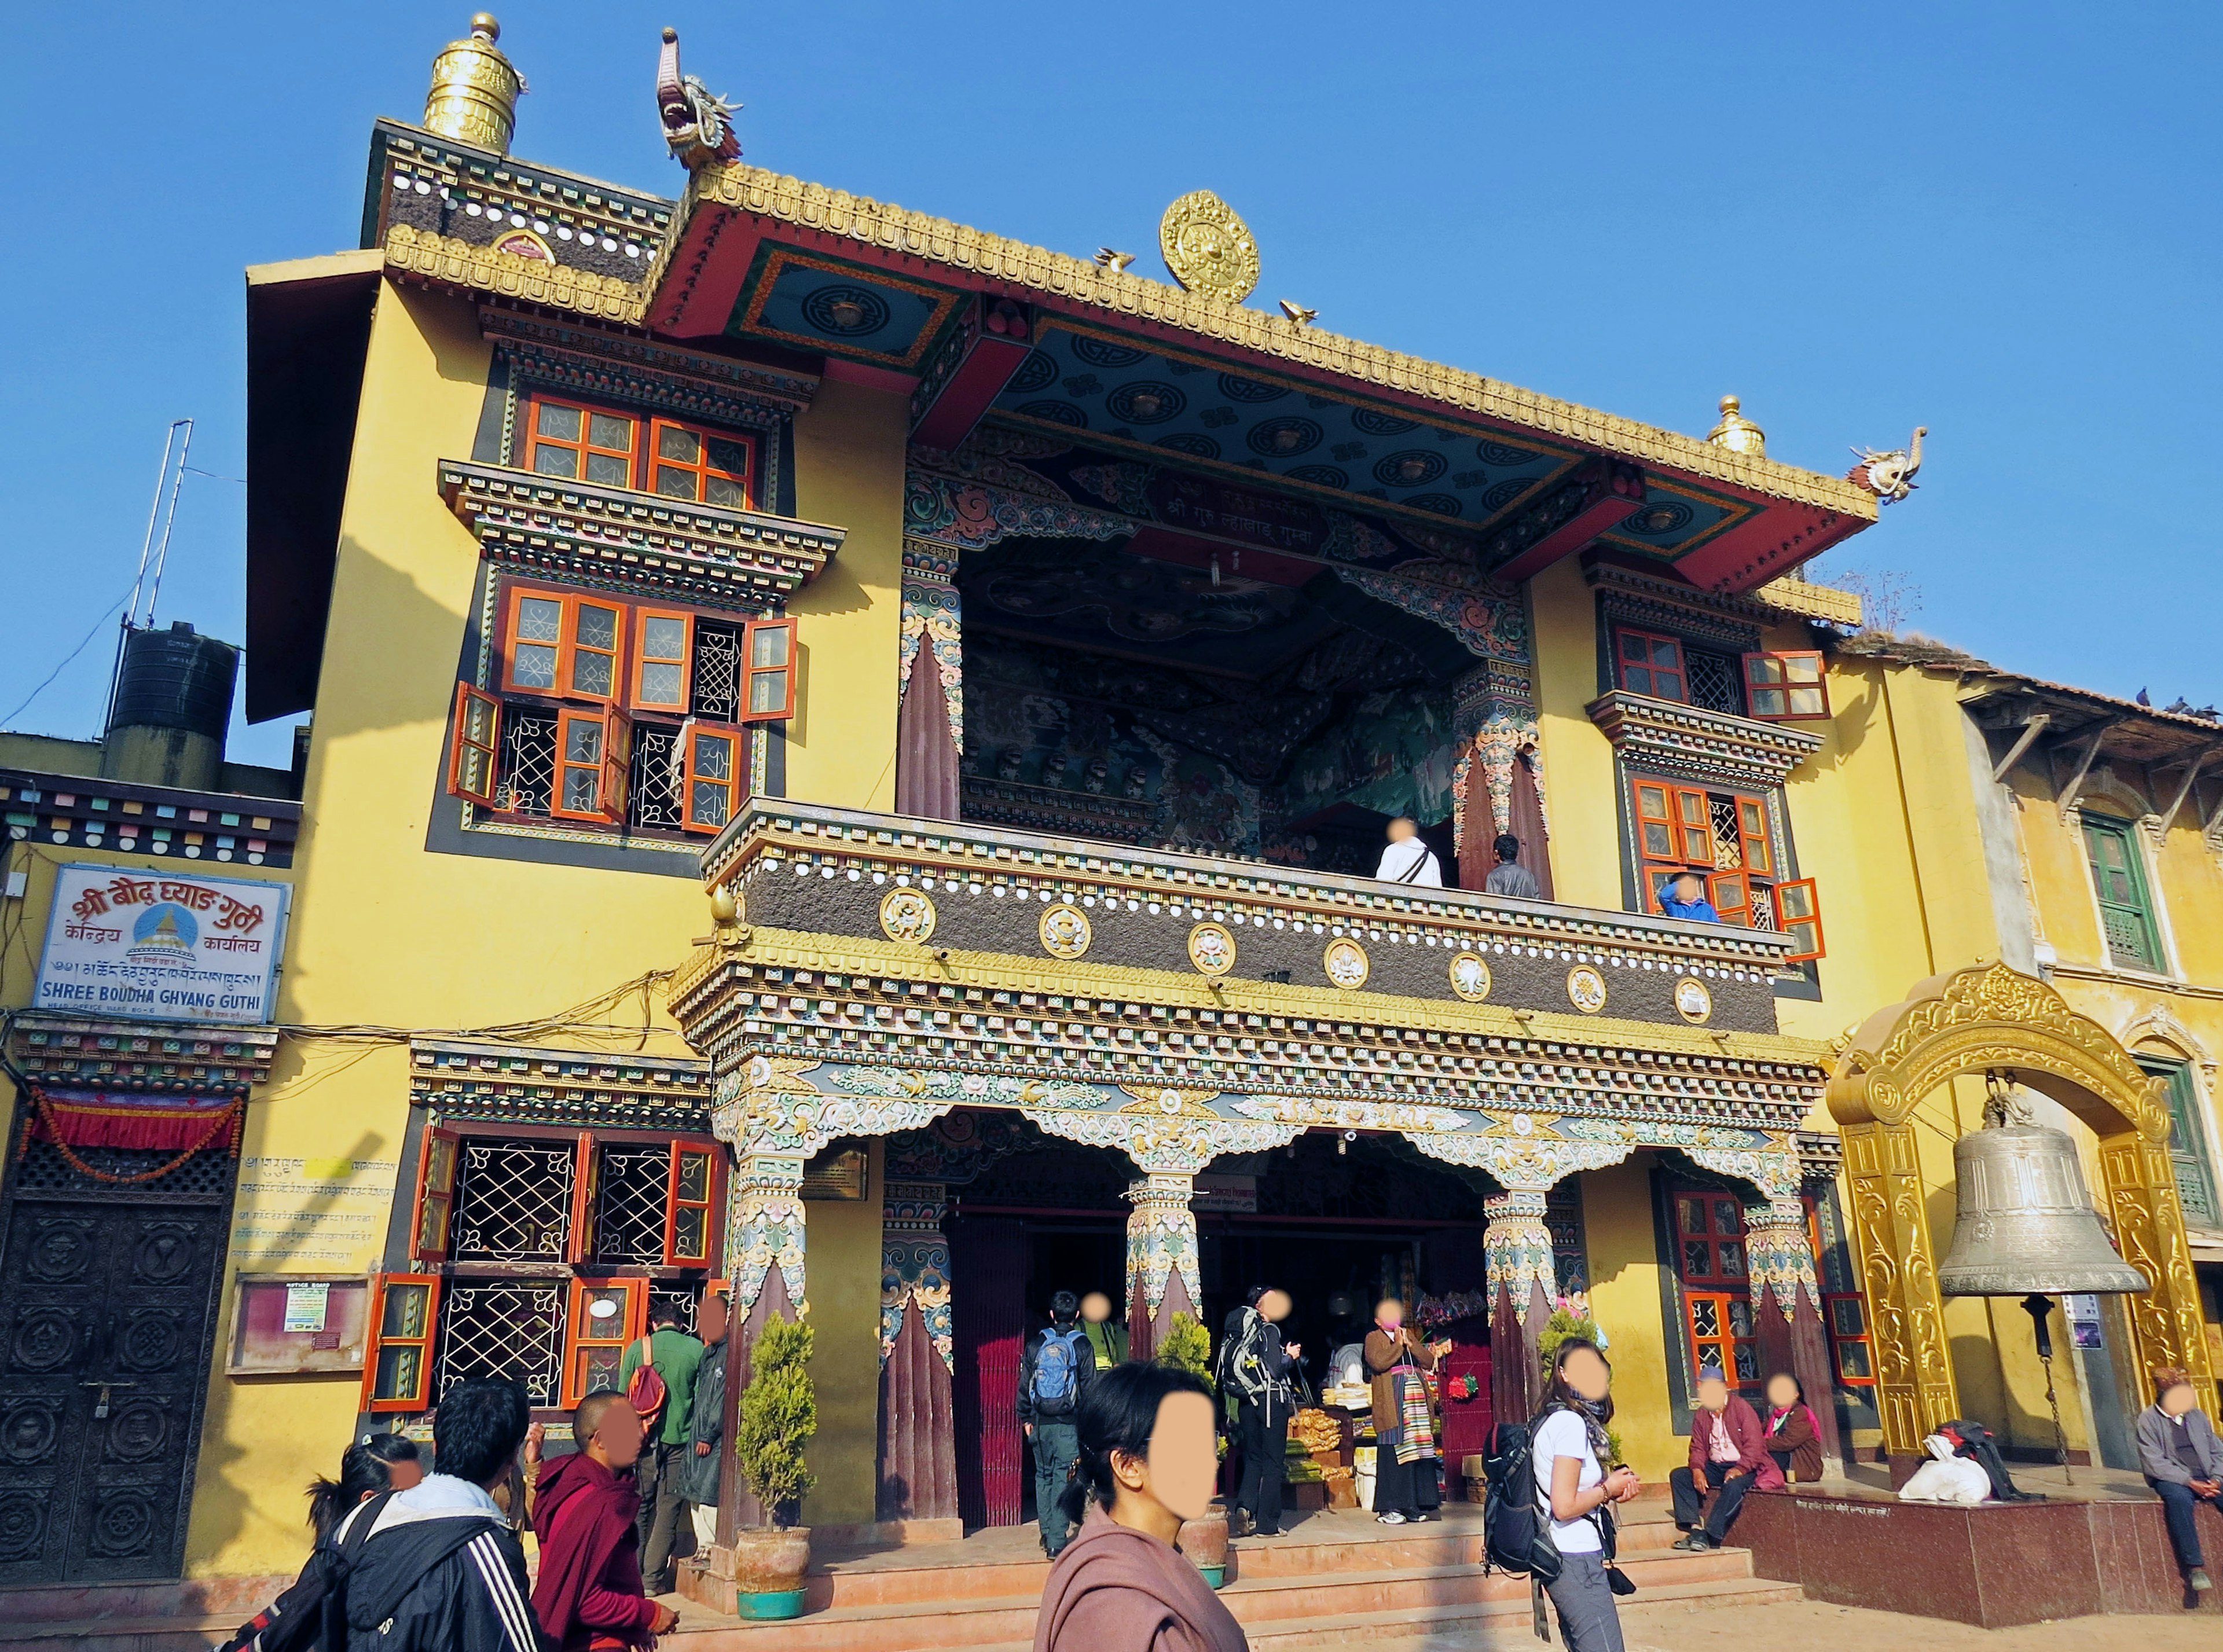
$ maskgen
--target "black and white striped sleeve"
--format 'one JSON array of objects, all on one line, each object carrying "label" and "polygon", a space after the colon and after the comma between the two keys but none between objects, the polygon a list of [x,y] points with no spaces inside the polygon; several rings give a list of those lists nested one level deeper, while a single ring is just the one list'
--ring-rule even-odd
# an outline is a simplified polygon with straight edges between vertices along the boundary
[{"label": "black and white striped sleeve", "polygon": [[509,1556],[495,1534],[490,1530],[472,1538],[465,1551],[483,1586],[505,1652],[540,1652],[541,1642],[533,1612],[510,1566]]}]

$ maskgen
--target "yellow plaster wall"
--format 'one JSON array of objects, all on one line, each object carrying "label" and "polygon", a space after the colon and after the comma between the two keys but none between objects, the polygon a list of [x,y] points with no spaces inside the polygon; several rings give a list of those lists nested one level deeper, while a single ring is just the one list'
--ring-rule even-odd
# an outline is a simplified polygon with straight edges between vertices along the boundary
[{"label": "yellow plaster wall", "polygon": [[806,1457],[819,1482],[804,1504],[804,1522],[816,1527],[868,1523],[876,1519],[881,1231],[885,1140],[872,1140],[865,1198],[854,1201],[813,1201],[807,1205],[807,1293],[815,1341],[809,1371],[817,1398],[820,1426]]},{"label": "yellow plaster wall", "polygon": [[902,515],[909,408],[905,396],[829,378],[794,426],[797,512],[803,518],[843,526],[847,537],[832,565],[792,601],[800,662],[798,713],[787,731],[786,795],[838,807],[886,810],[893,808],[900,606]]},{"label": "yellow plaster wall", "polygon": [[1596,600],[1571,557],[1540,573],[1530,583],[1543,781],[1550,826],[1554,895],[1561,901],[1613,909],[1624,907],[1615,757],[1611,746],[1584,709],[1600,694]]},{"label": "yellow plaster wall", "polygon": [[1581,1176],[1585,1247],[1590,1272],[1590,1307],[1611,1343],[1608,1352],[1614,1371],[1615,1424],[1627,1462],[1648,1483],[1663,1484],[1668,1471],[1687,1460],[1688,1442],[1674,1435],[1666,1374],[1670,1355],[1661,1291],[1663,1283],[1649,1174],[1656,1156],[1646,1151],[1617,1165]]}]

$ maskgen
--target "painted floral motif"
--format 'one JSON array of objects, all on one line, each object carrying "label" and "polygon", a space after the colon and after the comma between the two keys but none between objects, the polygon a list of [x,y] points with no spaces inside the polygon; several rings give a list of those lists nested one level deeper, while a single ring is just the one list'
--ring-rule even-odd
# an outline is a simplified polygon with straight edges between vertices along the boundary
[{"label": "painted floral motif", "polygon": [[1487,999],[1492,985],[1492,978],[1487,961],[1473,952],[1461,952],[1450,959],[1447,969],[1451,988],[1458,997],[1470,1002],[1480,1002]]},{"label": "painted floral motif", "polygon": [[1235,1110],[1248,1117],[1312,1128],[1334,1128],[1414,1133],[1453,1132],[1464,1128],[1467,1117],[1450,1109],[1416,1104],[1354,1100],[1330,1100],[1276,1096],[1244,1098],[1231,1103]]},{"label": "painted floral motif", "polygon": [[1130,1299],[1139,1291],[1147,1312],[1154,1316],[1166,1297],[1171,1278],[1179,1272],[1193,1305],[1203,1301],[1198,1257],[1197,1226],[1191,1203],[1193,1184],[1192,1174],[1153,1171],[1130,1189],[1130,1214],[1127,1224],[1127,1284]]},{"label": "painted floral motif", "polygon": [[1570,1003],[1583,1014],[1596,1014],[1603,1010],[1607,1002],[1607,986],[1603,973],[1591,965],[1581,964],[1570,969],[1566,979],[1566,989]]},{"label": "painted floral motif", "polygon": [[1078,958],[1086,952],[1093,939],[1093,929],[1089,919],[1080,908],[1066,901],[1045,908],[1038,923],[1038,933],[1042,945],[1051,955],[1063,958]]},{"label": "painted floral motif", "polygon": [[890,890],[879,904],[879,920],[884,932],[891,940],[922,944],[931,937],[938,918],[933,901],[923,892],[914,889],[900,888]]},{"label": "painted floral motif", "polygon": [[1507,1188],[1542,1193],[1570,1174],[1607,1167],[1627,1158],[1636,1144],[1626,1141],[1618,1143],[1572,1141],[1544,1134],[1467,1133],[1417,1135],[1410,1138],[1421,1153],[1446,1163],[1485,1170]]},{"label": "painted floral motif", "polygon": [[1192,1176],[1223,1153],[1264,1151],[1292,1141],[1306,1127],[1227,1117],[1217,1113],[1200,1097],[1212,1094],[1166,1089],[1144,1091],[1137,1088],[1137,1097],[1116,1113],[1086,1113],[1023,1108],[1024,1115],[1047,1134],[1120,1151],[1146,1172]]},{"label": "painted floral motif", "polygon": [[1532,1201],[1515,1192],[1485,1198],[1484,1253],[1486,1291],[1494,1304],[1502,1293],[1509,1295],[1517,1309],[1526,1310],[1536,1288],[1550,1298],[1558,1290],[1552,1235],[1540,1209],[1530,1209]]},{"label": "painted floral motif", "polygon": [[961,600],[953,582],[955,558],[948,552],[922,544],[905,545],[899,622],[899,693],[907,693],[920,647],[930,646],[940,678],[954,749],[963,751],[963,665]]},{"label": "painted floral motif", "polygon": [[761,1295],[772,1269],[778,1268],[790,1303],[800,1307],[805,1301],[805,1209],[800,1194],[804,1158],[796,1154],[752,1154],[739,1160],[735,1176],[726,1254],[734,1285],[735,1321],[744,1321]]},{"label": "painted floral motif", "polygon": [[1676,982],[1672,1000],[1679,1014],[1691,1022],[1702,1024],[1710,1019],[1713,1009],[1710,993],[1703,983],[1694,977],[1685,977]]},{"label": "painted floral motif", "polygon": [[881,1285],[881,1362],[884,1366],[901,1331],[906,1305],[915,1300],[944,1366],[954,1368],[950,1256],[941,1223],[947,1203],[940,1184],[903,1184],[891,1181],[886,1187],[883,1209],[883,1274]]},{"label": "painted floral motif", "polygon": [[1393,575],[1345,565],[1336,568],[1337,575],[1371,597],[1445,627],[1476,656],[1527,664],[1530,657],[1527,612],[1520,594],[1448,561],[1433,560],[1404,562]]},{"label": "painted floral motif", "polygon": [[1191,931],[1187,941],[1187,952],[1193,964],[1200,973],[1215,977],[1225,975],[1235,966],[1237,943],[1227,927],[1214,922],[1197,924]]},{"label": "painted floral motif", "polygon": [[1345,939],[1332,942],[1323,954],[1323,967],[1331,983],[1339,988],[1353,990],[1363,986],[1370,971],[1370,961],[1363,947],[1354,941]]},{"label": "painted floral motif", "polygon": [[1746,1253],[1753,1297],[1756,1304],[1771,1295],[1787,1320],[1794,1314],[1799,1289],[1806,1291],[1811,1311],[1819,1311],[1821,1294],[1804,1203],[1795,1197],[1745,1206]]},{"label": "painted floral motif", "polygon": [[979,485],[928,472],[912,470],[906,476],[904,534],[962,548],[980,549],[1011,537],[1108,540],[1131,536],[1136,524],[1124,518],[1050,499],[1027,497],[1002,488]]}]

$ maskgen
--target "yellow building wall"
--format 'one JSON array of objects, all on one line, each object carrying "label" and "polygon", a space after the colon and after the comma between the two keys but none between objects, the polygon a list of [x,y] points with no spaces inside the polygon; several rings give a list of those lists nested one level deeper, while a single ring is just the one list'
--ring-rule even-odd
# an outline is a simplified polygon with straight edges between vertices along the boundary
[{"label": "yellow building wall", "polygon": [[1573,559],[1565,559],[1530,581],[1540,753],[1550,831],[1554,894],[1560,901],[1612,909],[1625,906],[1614,750],[1584,709],[1600,693],[1595,599]]},{"label": "yellow building wall", "polygon": [[1657,1156],[1646,1151],[1619,1165],[1581,1176],[1585,1247],[1590,1272],[1592,1316],[1609,1338],[1615,1412],[1614,1427],[1621,1440],[1624,1460],[1647,1483],[1662,1484],[1670,1470],[1687,1461],[1688,1436],[1674,1433],[1667,1372],[1671,1359],[1681,1359],[1680,1347],[1669,1345],[1670,1322],[1663,1309],[1663,1274],[1649,1178]]},{"label": "yellow building wall", "polygon": [[876,1519],[884,1140],[872,1140],[864,1199],[810,1202],[807,1209],[807,1295],[815,1342],[809,1370],[819,1410],[819,1430],[807,1451],[807,1461],[819,1482],[803,1508],[805,1523],[815,1527],[867,1523]]}]

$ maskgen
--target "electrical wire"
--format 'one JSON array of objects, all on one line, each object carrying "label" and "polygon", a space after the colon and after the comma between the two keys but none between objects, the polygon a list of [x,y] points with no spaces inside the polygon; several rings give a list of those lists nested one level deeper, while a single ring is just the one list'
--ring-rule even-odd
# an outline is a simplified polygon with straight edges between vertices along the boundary
[{"label": "electrical wire", "polygon": [[127,593],[108,606],[95,621],[83,638],[24,699],[3,717],[0,717],[0,728],[3,728],[26,710],[61,674],[87,646],[108,619],[124,606],[130,595]]}]

